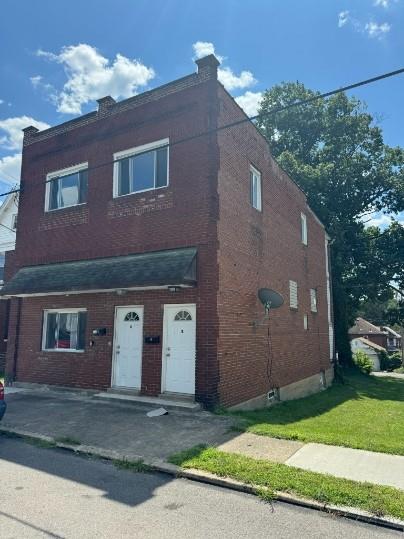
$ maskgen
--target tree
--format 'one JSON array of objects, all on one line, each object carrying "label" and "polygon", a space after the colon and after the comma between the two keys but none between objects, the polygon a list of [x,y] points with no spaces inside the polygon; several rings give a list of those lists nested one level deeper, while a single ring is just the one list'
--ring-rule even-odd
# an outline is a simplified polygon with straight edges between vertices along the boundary
[{"label": "tree", "polygon": [[384,143],[381,129],[367,111],[365,103],[344,93],[340,93],[326,99],[322,98],[305,105],[299,105],[275,114],[264,114],[289,104],[315,97],[318,93],[308,89],[301,82],[279,84],[265,92],[261,104],[257,124],[269,142],[273,155],[307,195],[309,204],[323,222],[332,239],[331,258],[333,281],[334,313],[337,351],[344,361],[352,361],[347,332],[354,319],[360,302],[375,299],[389,290],[392,282],[404,289],[404,227],[395,221],[385,232],[376,227],[366,228],[364,220],[375,211],[398,212],[404,210],[404,148],[391,148]]}]

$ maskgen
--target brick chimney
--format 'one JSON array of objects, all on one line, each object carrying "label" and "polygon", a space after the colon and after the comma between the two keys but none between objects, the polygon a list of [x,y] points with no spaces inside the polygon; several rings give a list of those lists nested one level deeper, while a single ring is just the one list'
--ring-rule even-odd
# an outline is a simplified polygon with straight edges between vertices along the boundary
[{"label": "brick chimney", "polygon": [[104,115],[108,113],[113,105],[117,103],[116,102],[111,96],[106,96],[97,100],[98,106],[98,114],[100,115]]},{"label": "brick chimney", "polygon": [[208,79],[212,78],[217,79],[217,69],[220,63],[214,54],[209,54],[211,55],[206,56],[195,61],[198,67],[198,75]]},{"label": "brick chimney", "polygon": [[23,144],[24,146],[29,144],[34,140],[35,136],[39,131],[39,129],[33,126],[29,126],[21,130],[24,132]]}]

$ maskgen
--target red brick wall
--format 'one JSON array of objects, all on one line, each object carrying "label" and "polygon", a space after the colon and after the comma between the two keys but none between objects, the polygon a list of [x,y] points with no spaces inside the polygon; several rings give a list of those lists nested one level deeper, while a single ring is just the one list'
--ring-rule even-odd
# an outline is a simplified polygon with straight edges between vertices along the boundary
[{"label": "red brick wall", "polygon": [[[144,305],[144,335],[157,335],[161,337],[159,345],[143,344],[142,379],[142,393],[156,395],[160,393],[163,323],[163,305],[171,303],[197,303],[197,369],[198,373],[197,396],[201,401],[206,397],[205,392],[203,370],[204,363],[198,359],[207,356],[209,341],[203,315],[204,311],[204,301],[200,298],[198,289],[187,289],[174,293],[160,290],[136,292],[130,292],[119,296],[115,293],[82,294],[78,295],[25,298],[22,305],[16,374],[17,380],[23,382],[51,384],[84,388],[105,389],[111,386],[111,372],[115,306]],[[43,311],[47,309],[68,308],[87,308],[86,347],[83,353],[42,351],[42,331]],[[91,331],[104,326],[107,330],[106,336],[93,336]],[[89,346],[90,339],[94,341],[94,347]]]},{"label": "red brick wall", "polygon": [[[169,184],[167,188],[131,195],[117,199],[113,199],[113,165],[100,166],[113,159],[113,153],[168,137],[171,143],[215,126],[215,111],[216,81],[209,80],[160,99],[66,132],[59,130],[55,136],[26,145],[23,152],[22,183],[16,251],[8,272],[10,277],[16,269],[23,266],[193,246],[198,247],[198,289],[193,292],[182,292],[172,295],[162,291],[124,296],[132,302],[145,305],[145,324],[155,324],[155,331],[162,335],[162,320],[156,316],[164,302],[190,302],[192,293],[197,304],[197,398],[207,405],[214,404],[217,389],[212,385],[210,373],[217,371],[217,325],[216,298],[218,278],[217,265],[217,186],[218,152],[215,136],[204,137],[170,147]],[[77,304],[88,306],[90,326],[99,325],[104,315],[106,327],[111,328],[116,297],[106,294],[23,300],[17,367],[17,379],[22,381],[41,382],[87,387],[109,387],[111,363],[110,349],[101,344],[83,354],[43,354],[40,350],[42,310],[52,304],[61,307]],[[87,160],[90,167],[87,205],[44,213],[46,174]],[[161,350],[156,346],[145,350],[145,392],[155,394],[159,392],[160,371],[156,364],[161,364]],[[7,358],[7,371],[12,374],[15,347],[11,345]]]},{"label": "red brick wall", "polygon": [[362,333],[360,334],[350,334],[349,336],[350,340],[360,337],[363,337],[376,344],[385,348],[387,347],[387,335],[369,333],[369,334]]},{"label": "red brick wall", "polygon": [[[18,300],[12,301],[7,367],[9,377],[16,368],[17,380],[104,389],[110,386],[113,318],[115,305],[144,304],[144,334],[162,334],[162,307],[164,303],[196,302],[197,306],[197,347],[196,370],[197,399],[209,406],[216,404],[232,405],[268,391],[267,371],[268,345],[265,326],[254,329],[252,323],[264,314],[256,296],[258,287],[273,287],[285,296],[285,306],[271,315],[272,386],[281,386],[311,375],[329,366],[325,271],[324,231],[307,209],[304,195],[271,158],[262,138],[250,123],[170,147],[170,184],[168,188],[116,199],[112,195],[112,163],[101,167],[115,152],[168,137],[172,142],[216,126],[217,120],[224,124],[245,116],[216,81],[207,81],[132,109],[65,131],[61,127],[55,136],[25,146],[23,154],[22,187],[16,252],[10,264],[9,274],[21,266],[191,246],[198,247],[198,289],[171,294],[165,291],[133,292],[120,296],[110,293],[22,299],[19,336],[17,340]],[[96,345],[82,353],[43,353],[41,349],[42,313],[44,309],[71,306],[88,308],[87,342],[94,327],[107,327],[108,336],[95,338]],[[85,206],[44,213],[46,173],[87,161],[90,167],[88,201]],[[142,386],[145,393],[156,394],[160,392],[161,346],[144,345]],[[263,213],[251,208],[249,199],[249,162],[261,171],[263,183]],[[299,288],[299,308],[296,312],[289,310],[288,279],[297,280]],[[302,246],[300,236],[300,211],[307,215],[309,246]],[[309,290],[318,287],[318,315],[310,314]],[[303,312],[309,315],[309,332],[303,331]]]},{"label": "red brick wall", "polygon": [[[245,123],[238,127],[221,131],[219,135],[220,159],[219,184],[220,218],[218,226],[219,248],[219,290],[218,305],[219,327],[219,382],[220,400],[223,405],[232,405],[265,393],[270,388],[283,386],[314,374],[329,367],[328,323],[327,318],[325,254],[325,232],[307,208],[305,196],[271,158],[264,140],[251,124]],[[268,323],[254,330],[252,322],[263,317],[264,311],[257,298],[257,291],[261,286],[275,289],[283,295],[286,304],[271,313],[270,330],[271,361],[268,361]],[[250,203],[249,163],[262,173],[263,212],[258,212]],[[225,124],[243,117],[243,113],[225,91],[219,88],[220,124]],[[289,309],[289,280],[298,281],[298,311]],[[308,247],[301,243],[301,212],[306,213],[308,228]],[[313,314],[310,310],[310,288],[318,288],[318,314]],[[303,313],[309,316],[309,331],[303,329]],[[272,361],[271,385],[268,380],[267,369],[271,370]]]}]

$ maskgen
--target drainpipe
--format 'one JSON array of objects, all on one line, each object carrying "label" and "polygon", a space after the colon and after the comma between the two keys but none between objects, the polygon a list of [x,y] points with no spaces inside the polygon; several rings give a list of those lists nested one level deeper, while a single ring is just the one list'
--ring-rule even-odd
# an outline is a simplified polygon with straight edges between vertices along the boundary
[{"label": "drainpipe", "polygon": [[14,382],[16,378],[18,357],[18,353],[20,332],[20,324],[22,305],[22,298],[18,297],[17,300],[17,315],[16,319],[15,340],[13,359],[12,370],[11,374],[9,371],[6,374],[6,386],[11,386],[13,382]]}]

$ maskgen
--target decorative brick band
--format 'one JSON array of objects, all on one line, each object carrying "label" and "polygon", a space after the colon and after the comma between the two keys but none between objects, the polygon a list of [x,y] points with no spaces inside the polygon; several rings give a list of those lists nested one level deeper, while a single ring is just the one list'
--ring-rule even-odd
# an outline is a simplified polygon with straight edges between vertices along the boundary
[{"label": "decorative brick band", "polygon": [[40,220],[38,228],[40,231],[47,230],[51,230],[64,227],[79,225],[88,223],[89,219],[89,211],[87,207],[83,207],[79,208],[73,208],[45,214]]},{"label": "decorative brick band", "polygon": [[173,208],[173,197],[171,191],[163,194],[153,195],[149,197],[133,198],[128,197],[121,199],[115,199],[109,202],[108,207],[108,218],[112,219],[125,217],[134,215],[139,216],[146,213]]}]

